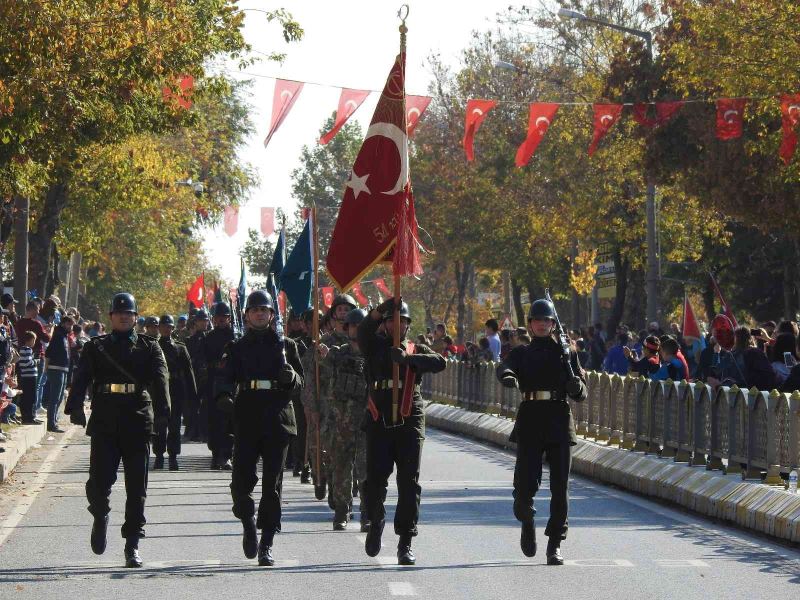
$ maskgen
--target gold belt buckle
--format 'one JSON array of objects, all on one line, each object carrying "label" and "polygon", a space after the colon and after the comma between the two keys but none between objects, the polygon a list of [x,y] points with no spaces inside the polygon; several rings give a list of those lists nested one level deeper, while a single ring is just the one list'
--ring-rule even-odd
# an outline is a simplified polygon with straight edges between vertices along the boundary
[{"label": "gold belt buckle", "polygon": [[113,384],[115,383],[109,384],[110,393],[125,393],[126,391],[126,384]]},{"label": "gold belt buckle", "polygon": [[550,400],[551,398],[551,392],[549,391],[536,391],[535,394],[535,399],[538,400]]},{"label": "gold belt buckle", "polygon": [[272,381],[268,380],[255,380],[251,382],[251,389],[258,390],[268,390],[272,389]]}]

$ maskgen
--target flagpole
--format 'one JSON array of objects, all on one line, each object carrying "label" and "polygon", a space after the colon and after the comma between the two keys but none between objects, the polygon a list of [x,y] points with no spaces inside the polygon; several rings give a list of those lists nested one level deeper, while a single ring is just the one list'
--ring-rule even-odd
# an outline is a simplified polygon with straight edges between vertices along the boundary
[{"label": "flagpole", "polygon": [[[313,338],[315,399],[319,402],[320,392],[320,375],[318,350],[320,341],[319,328],[319,293],[318,270],[318,233],[316,209],[316,203],[312,201],[311,209],[312,229],[312,241],[311,248],[312,252],[313,296],[312,333]],[[315,424],[315,462],[314,466],[315,474],[315,485],[319,485],[321,474],[320,424],[318,417]]]}]

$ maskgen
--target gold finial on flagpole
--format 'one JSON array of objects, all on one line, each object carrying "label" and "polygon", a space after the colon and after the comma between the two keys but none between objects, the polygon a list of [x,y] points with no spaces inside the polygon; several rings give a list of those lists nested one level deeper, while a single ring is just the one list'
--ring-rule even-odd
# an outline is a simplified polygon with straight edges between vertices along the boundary
[{"label": "gold finial on flagpole", "polygon": [[405,22],[408,17],[410,8],[407,4],[403,4],[398,11],[397,15],[401,22],[399,29],[401,36],[401,52],[404,52],[406,48],[406,35],[408,31]]}]

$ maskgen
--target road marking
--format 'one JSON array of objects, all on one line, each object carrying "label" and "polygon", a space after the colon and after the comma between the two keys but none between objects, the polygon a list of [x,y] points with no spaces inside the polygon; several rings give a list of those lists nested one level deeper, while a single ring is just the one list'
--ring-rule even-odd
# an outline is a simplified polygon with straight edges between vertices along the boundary
[{"label": "road marking", "polygon": [[[146,570],[183,568],[198,567],[218,567],[223,563],[219,560],[185,560],[157,561],[145,560],[143,568]],[[81,563],[73,566],[77,569],[89,570],[93,569],[108,569],[125,568],[121,561],[111,562],[107,561],[92,563]],[[72,566],[67,568],[74,568]]]},{"label": "road marking", "polygon": [[565,560],[564,564],[568,566],[587,567],[634,567],[634,565],[631,561],[623,559],[605,559],[591,558],[589,559],[573,559]]},{"label": "road marking", "polygon": [[20,499],[0,525],[0,548],[27,513],[44,487],[50,473],[53,469],[55,462],[66,444],[80,428],[76,426],[69,429],[45,458],[39,467],[31,486],[26,491],[27,495]]},{"label": "road marking", "polygon": [[416,594],[414,588],[410,583],[406,582],[388,582],[389,589],[391,596],[415,596]]},{"label": "road marking", "polygon": [[704,568],[710,568],[709,564],[702,560],[694,559],[654,559],[654,562],[659,566],[667,568],[697,567]]}]

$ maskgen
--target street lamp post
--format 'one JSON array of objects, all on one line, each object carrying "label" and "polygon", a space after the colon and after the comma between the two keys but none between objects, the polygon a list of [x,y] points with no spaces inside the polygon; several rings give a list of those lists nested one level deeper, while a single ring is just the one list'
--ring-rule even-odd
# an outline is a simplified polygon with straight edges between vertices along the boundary
[{"label": "street lamp post", "polygon": [[[647,297],[646,310],[648,322],[659,321],[660,270],[660,265],[657,226],[656,189],[654,176],[648,167],[646,174],[646,233],[647,255],[646,292]],[[558,12],[559,17],[576,19],[608,28],[641,38],[645,41],[648,61],[648,66],[652,66],[653,60],[652,36],[650,32],[627,27],[599,19],[589,17],[580,12],[564,8],[561,8]]]}]

